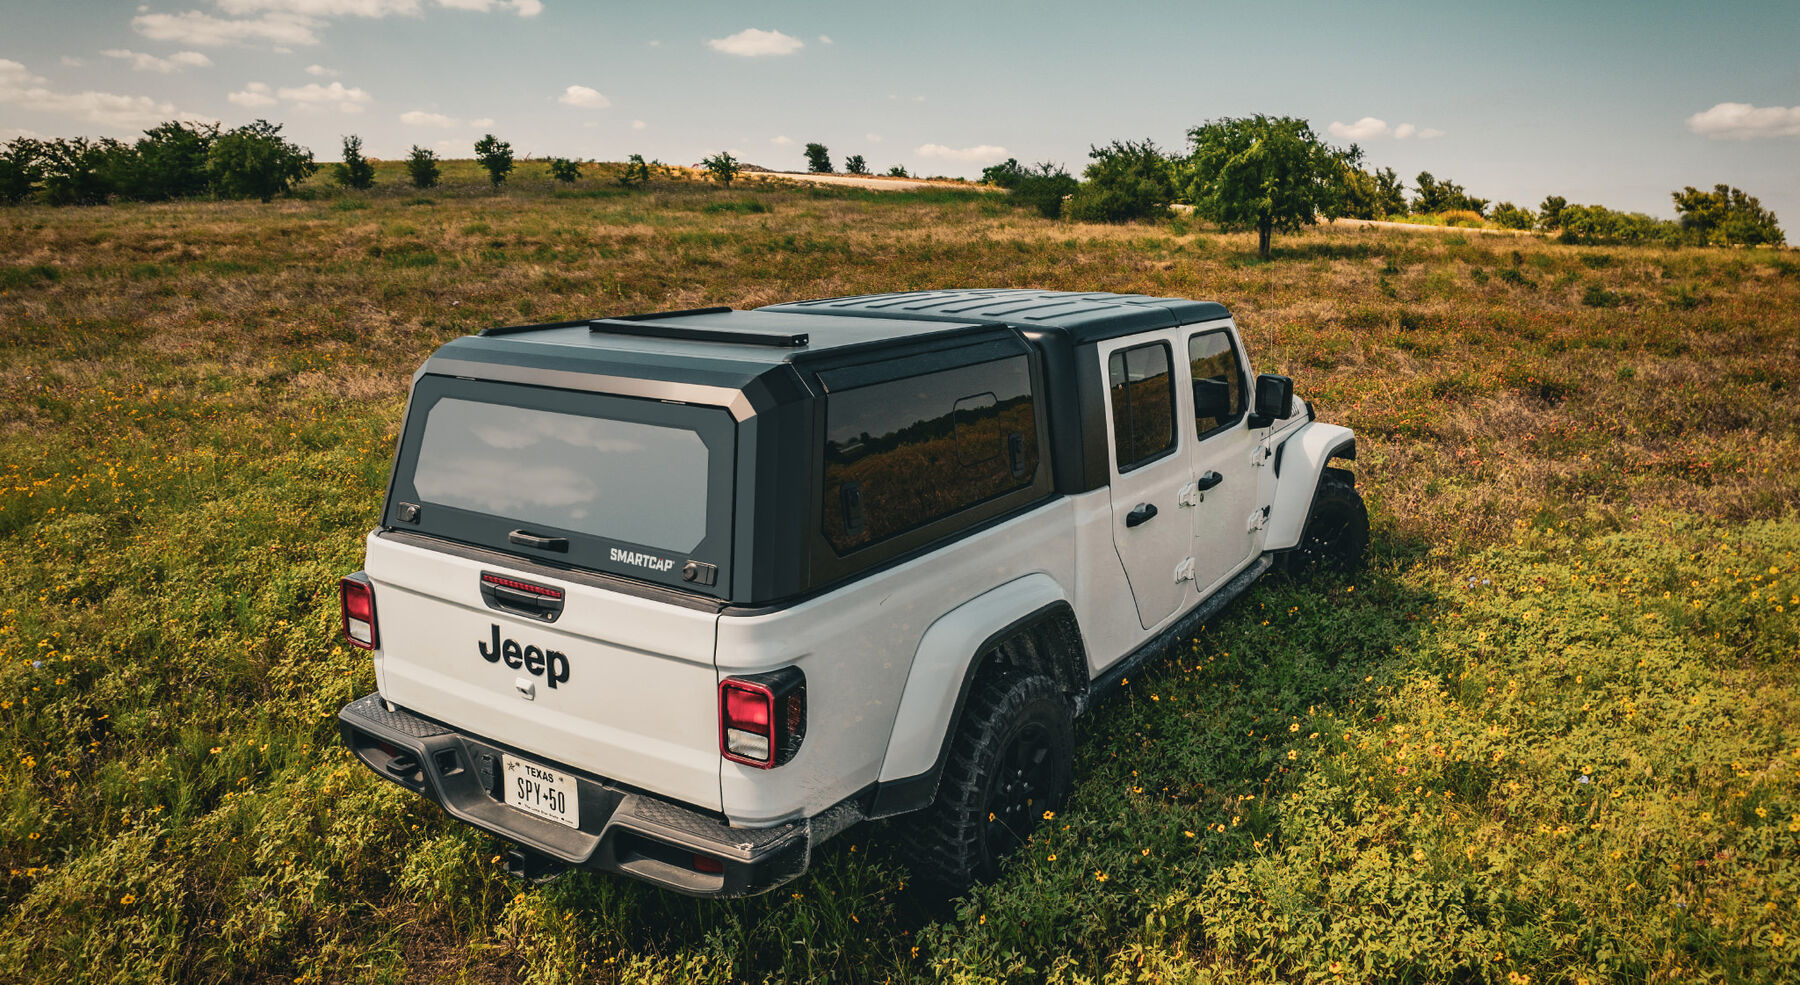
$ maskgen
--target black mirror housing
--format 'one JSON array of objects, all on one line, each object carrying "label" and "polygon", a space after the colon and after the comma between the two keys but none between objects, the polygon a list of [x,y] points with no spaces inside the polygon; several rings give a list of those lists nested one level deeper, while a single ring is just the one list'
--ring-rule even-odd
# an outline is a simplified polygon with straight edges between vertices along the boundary
[{"label": "black mirror housing", "polygon": [[1288,418],[1292,415],[1293,401],[1293,382],[1291,378],[1275,374],[1261,374],[1256,379],[1254,408],[1248,425],[1253,429],[1271,426],[1274,421]]}]

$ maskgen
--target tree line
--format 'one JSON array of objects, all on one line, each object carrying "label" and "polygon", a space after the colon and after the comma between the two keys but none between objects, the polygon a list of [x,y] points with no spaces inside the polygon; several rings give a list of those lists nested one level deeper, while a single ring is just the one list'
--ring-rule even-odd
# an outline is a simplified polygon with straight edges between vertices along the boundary
[{"label": "tree line", "polygon": [[[1121,222],[1165,215],[1172,204],[1183,204],[1224,228],[1256,230],[1260,255],[1268,257],[1275,232],[1292,232],[1323,218],[1377,219],[1416,216],[1554,233],[1566,242],[1689,245],[1781,245],[1786,240],[1774,214],[1742,190],[1721,183],[1709,191],[1689,186],[1671,193],[1677,216],[1674,222],[1548,196],[1536,209],[1472,196],[1458,183],[1423,170],[1414,178],[1413,195],[1392,168],[1369,168],[1358,144],[1341,149],[1324,142],[1303,118],[1260,116],[1214,120],[1189,129],[1186,153],[1165,152],[1149,139],[1090,147],[1089,162],[1078,179],[1057,162],[1023,165],[1014,158],[983,169],[982,182],[1011,190],[1013,202],[1049,217],[1091,222]],[[272,200],[319,171],[311,151],[283,138],[280,125],[258,120],[226,131],[218,124],[170,121],[151,128],[135,141],[19,137],[0,147],[0,204],[36,200],[55,205],[97,204],[116,199],[151,201],[207,196]],[[377,174],[355,135],[343,138],[342,161],[332,165],[332,179],[348,189],[372,188]],[[497,190],[518,167],[509,143],[487,133],[473,144],[474,158]],[[435,151],[414,145],[404,165],[409,182],[419,190],[437,186],[441,174]],[[628,186],[642,185],[663,167],[634,153],[615,179]],[[727,187],[740,172],[741,162],[722,151],[703,160],[702,170]],[[546,175],[564,183],[580,179],[582,160],[557,157],[546,161]],[[803,148],[809,172],[834,173],[832,158],[826,145],[813,142]],[[866,159],[860,153],[844,159],[847,174],[869,175]],[[906,168],[895,165],[886,174],[907,178]]]},{"label": "tree line", "polygon": [[1118,222],[1164,216],[1172,204],[1191,205],[1197,214],[1228,229],[1256,230],[1261,256],[1268,257],[1274,232],[1293,232],[1322,218],[1378,219],[1429,215],[1455,222],[1490,222],[1503,228],[1544,230],[1576,243],[1657,243],[1671,245],[1780,245],[1786,241],[1774,214],[1741,190],[1722,184],[1707,192],[1690,186],[1671,193],[1678,219],[1672,221],[1590,205],[1571,204],[1559,196],[1548,196],[1537,210],[1472,196],[1459,183],[1422,171],[1415,179],[1413,196],[1392,168],[1367,168],[1361,147],[1336,148],[1320,138],[1305,119],[1261,115],[1212,121],[1189,129],[1186,153],[1166,153],[1152,141],[1118,141],[1090,148],[1090,162],[1078,178],[1053,161],[1024,166],[1014,158],[983,169],[982,181],[1012,190],[1015,201],[1048,217],[1091,222]]}]

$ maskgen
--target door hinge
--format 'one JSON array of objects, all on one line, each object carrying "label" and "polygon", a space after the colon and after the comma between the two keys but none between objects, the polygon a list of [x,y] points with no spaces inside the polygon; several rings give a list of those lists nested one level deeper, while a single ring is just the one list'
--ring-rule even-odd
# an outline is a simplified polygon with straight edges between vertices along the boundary
[{"label": "door hinge", "polygon": [[1195,483],[1187,483],[1178,491],[1177,502],[1179,507],[1195,507],[1201,500],[1201,495]]},{"label": "door hinge", "polygon": [[1274,453],[1266,442],[1257,444],[1251,449],[1250,460],[1251,467],[1262,467],[1267,465]]},{"label": "door hinge", "polygon": [[1187,557],[1174,570],[1174,581],[1178,583],[1194,579],[1195,560],[1191,557]]},{"label": "door hinge", "polygon": [[1265,506],[1251,512],[1247,522],[1247,533],[1252,533],[1265,527],[1269,514],[1269,507]]}]

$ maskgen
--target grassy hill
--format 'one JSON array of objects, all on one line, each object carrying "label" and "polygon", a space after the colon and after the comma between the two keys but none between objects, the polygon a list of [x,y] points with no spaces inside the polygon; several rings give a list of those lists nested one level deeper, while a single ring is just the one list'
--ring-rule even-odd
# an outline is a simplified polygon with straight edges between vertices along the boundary
[{"label": "grassy hill", "polygon": [[[496,196],[464,161],[449,164],[446,188],[416,194],[387,163],[374,193],[344,196],[316,180],[291,201],[0,209],[0,980],[79,981],[761,980],[1771,982],[1800,978],[1800,516],[1800,257],[1791,252],[1567,247],[1532,239],[1338,230],[1280,239],[1272,262],[1256,260],[1254,239],[1181,223],[1108,227],[1047,222],[982,193],[736,189],[673,181],[626,192],[598,168],[573,187],[555,187],[530,163]],[[861,827],[829,846],[806,879],[756,900],[703,904],[588,874],[528,890],[498,873],[497,843],[368,773],[337,746],[335,709],[374,686],[367,658],[336,642],[335,578],[359,565],[362,535],[375,523],[410,372],[442,340],[498,323],[952,285],[1110,290],[1219,299],[1237,314],[1259,371],[1288,372],[1324,418],[1356,427],[1377,555],[1365,577],[1267,582],[1080,726],[1076,796],[999,881],[952,907],[917,898],[885,827]]]}]

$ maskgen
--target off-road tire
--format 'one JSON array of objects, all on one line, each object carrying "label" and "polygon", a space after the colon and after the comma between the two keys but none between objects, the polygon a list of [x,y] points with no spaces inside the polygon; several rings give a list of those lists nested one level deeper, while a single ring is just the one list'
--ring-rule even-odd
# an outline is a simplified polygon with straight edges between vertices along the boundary
[{"label": "off-road tire", "polygon": [[957,896],[975,883],[995,877],[1005,856],[1025,840],[1046,812],[1059,810],[1072,785],[1074,739],[1070,704],[1061,689],[1047,677],[1005,671],[977,680],[955,732],[933,805],[902,823],[907,825],[908,864],[916,880],[929,890]]},{"label": "off-road tire", "polygon": [[1294,574],[1315,569],[1349,573],[1360,571],[1366,563],[1370,538],[1368,516],[1365,504],[1355,487],[1353,474],[1343,469],[1326,468],[1321,477],[1300,543],[1288,556],[1288,570]]}]

